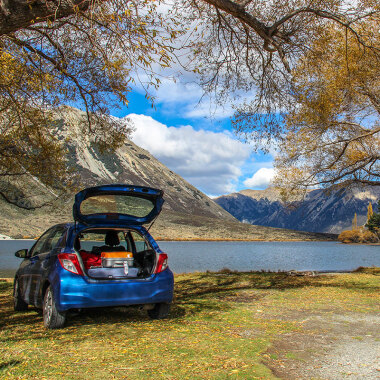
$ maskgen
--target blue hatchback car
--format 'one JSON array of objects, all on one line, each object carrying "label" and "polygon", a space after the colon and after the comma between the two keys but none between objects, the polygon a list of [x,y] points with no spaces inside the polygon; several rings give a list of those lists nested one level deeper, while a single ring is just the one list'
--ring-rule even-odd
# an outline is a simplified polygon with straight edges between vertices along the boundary
[{"label": "blue hatchback car", "polygon": [[174,279],[173,274],[169,268],[167,255],[161,251],[158,245],[143,225],[154,221],[160,212],[163,204],[163,191],[151,188],[131,185],[105,185],[86,189],[76,194],[73,209],[74,223],[55,225],[45,232],[29,250],[19,250],[14,255],[24,259],[16,273],[14,283],[14,310],[19,311],[27,310],[29,304],[43,309],[44,326],[51,329],[64,327],[67,311],[74,309],[101,307],[138,305],[146,309],[150,317],[156,319],[164,318],[168,315],[173,296]]}]

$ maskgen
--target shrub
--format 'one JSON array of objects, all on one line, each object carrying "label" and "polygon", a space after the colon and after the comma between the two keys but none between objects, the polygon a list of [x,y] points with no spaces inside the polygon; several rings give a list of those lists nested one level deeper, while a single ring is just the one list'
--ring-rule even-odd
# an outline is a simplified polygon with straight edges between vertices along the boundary
[{"label": "shrub", "polygon": [[223,268],[218,271],[218,273],[223,274],[232,274],[233,272],[232,270],[226,267]]},{"label": "shrub", "polygon": [[344,243],[359,243],[361,239],[361,234],[359,230],[345,230],[347,231],[342,231],[342,233],[338,236],[338,240]]},{"label": "shrub", "polygon": [[338,240],[342,242],[343,243],[375,243],[379,242],[379,239],[376,234],[370,231],[366,230],[345,230],[347,231],[342,231],[342,233],[338,236]]},{"label": "shrub", "polygon": [[376,267],[363,267],[361,266],[356,269],[352,271],[358,273],[364,273],[376,275],[380,275],[380,268]]},{"label": "shrub", "polygon": [[372,232],[367,230],[362,233],[362,237],[361,238],[362,242],[367,243],[375,243],[379,242],[379,239],[376,234]]}]

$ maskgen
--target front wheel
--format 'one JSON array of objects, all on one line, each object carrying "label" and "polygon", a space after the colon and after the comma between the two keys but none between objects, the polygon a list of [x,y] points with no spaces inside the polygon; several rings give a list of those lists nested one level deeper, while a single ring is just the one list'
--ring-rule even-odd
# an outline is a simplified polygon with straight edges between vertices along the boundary
[{"label": "front wheel", "polygon": [[61,328],[64,326],[66,318],[66,314],[58,311],[56,307],[52,290],[50,285],[45,292],[43,307],[43,316],[44,326],[49,329],[56,329]]},{"label": "front wheel", "polygon": [[14,285],[14,291],[13,295],[14,303],[14,310],[17,311],[25,311],[28,309],[28,305],[22,298],[20,293],[19,282],[18,278],[15,278]]},{"label": "front wheel", "polygon": [[169,313],[170,309],[170,304],[168,303],[159,303],[155,305],[154,308],[147,311],[150,318],[153,319],[163,319],[167,317]]}]

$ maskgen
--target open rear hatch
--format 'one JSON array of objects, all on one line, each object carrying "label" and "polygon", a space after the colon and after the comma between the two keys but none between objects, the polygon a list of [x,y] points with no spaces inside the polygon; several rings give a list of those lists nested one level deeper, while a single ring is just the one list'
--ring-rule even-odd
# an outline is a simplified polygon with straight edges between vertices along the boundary
[{"label": "open rear hatch", "polygon": [[87,225],[108,225],[124,227],[130,225],[141,225],[153,221],[160,213],[164,202],[163,197],[163,191],[156,189],[147,187],[127,185],[105,185],[87,188],[76,194],[73,209],[73,214],[74,220]]},{"label": "open rear hatch", "polygon": [[156,253],[144,236],[136,230],[128,228],[124,229],[112,227],[108,227],[96,228],[90,227],[83,230],[76,235],[74,243],[74,247],[81,257],[86,274],[92,278],[103,279],[134,278],[144,278],[151,275],[156,263]]}]

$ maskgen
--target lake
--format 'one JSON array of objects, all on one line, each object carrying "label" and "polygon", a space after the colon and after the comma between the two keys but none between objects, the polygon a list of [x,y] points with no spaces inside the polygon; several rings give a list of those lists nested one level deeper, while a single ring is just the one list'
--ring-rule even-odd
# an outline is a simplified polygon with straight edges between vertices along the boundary
[{"label": "lake", "polygon": [[[270,271],[306,270],[313,271],[350,271],[360,266],[380,266],[380,246],[360,245],[346,245],[336,242],[203,242],[179,242],[161,241],[158,246],[169,255],[169,267],[176,273],[203,271],[217,271],[224,268],[241,271],[265,270]],[[20,263],[21,259],[15,257],[14,252],[19,249],[29,248],[34,244],[35,240],[2,240],[0,244],[0,277],[12,277]]]}]

